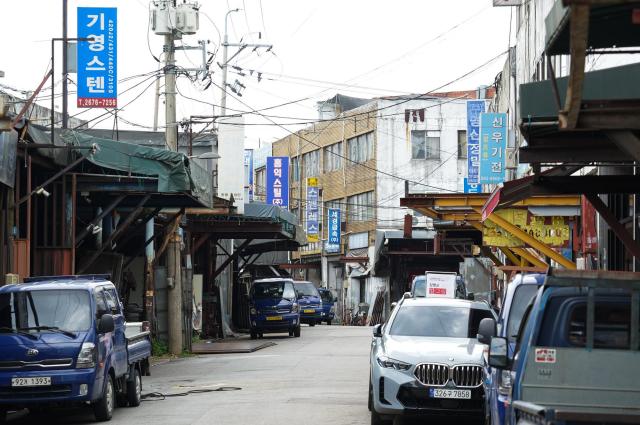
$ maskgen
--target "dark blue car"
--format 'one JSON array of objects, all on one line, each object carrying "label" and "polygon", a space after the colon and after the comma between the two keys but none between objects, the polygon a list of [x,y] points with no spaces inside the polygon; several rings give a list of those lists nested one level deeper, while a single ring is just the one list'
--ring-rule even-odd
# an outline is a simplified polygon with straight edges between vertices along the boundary
[{"label": "dark blue car", "polygon": [[292,279],[278,278],[264,279],[254,281],[249,295],[250,305],[250,320],[251,324],[250,333],[252,339],[256,339],[266,333],[289,333],[289,336],[300,337],[300,308]]},{"label": "dark blue car", "polygon": [[314,326],[322,320],[322,304],[319,292],[312,282],[305,281],[295,281],[295,288],[298,294],[298,300],[300,307],[300,319],[302,323],[306,323],[310,326]]},{"label": "dark blue car", "polygon": [[[509,347],[508,356],[512,361],[519,330],[526,308],[535,297],[540,286],[544,283],[545,274],[518,274],[509,284],[504,300],[503,305],[497,324],[497,336],[508,339]],[[509,370],[499,370],[495,368],[489,367],[485,370],[485,391],[487,403],[487,418],[493,425],[505,425],[511,403],[511,396],[512,378]]]},{"label": "dark blue car", "polygon": [[335,303],[337,300],[329,289],[323,288],[318,288],[318,291],[320,294],[322,305],[322,309],[320,323],[323,321],[330,325],[335,317]]}]

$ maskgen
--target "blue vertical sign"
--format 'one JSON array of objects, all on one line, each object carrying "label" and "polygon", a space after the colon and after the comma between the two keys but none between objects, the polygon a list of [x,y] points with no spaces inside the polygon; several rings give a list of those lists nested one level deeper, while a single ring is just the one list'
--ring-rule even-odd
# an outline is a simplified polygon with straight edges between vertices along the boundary
[{"label": "blue vertical sign", "polygon": [[87,7],[77,7],[77,38],[89,38],[93,40],[77,42],[77,72],[78,76],[77,107],[82,108],[117,108],[117,8]]},{"label": "blue vertical sign", "polygon": [[507,113],[483,113],[480,117],[480,131],[481,147],[480,170],[480,183],[487,184],[496,184],[504,182],[505,178],[506,151],[507,135]]},{"label": "blue vertical sign", "polygon": [[472,194],[477,193],[482,193],[481,188],[481,184],[477,183],[470,183],[468,182],[468,178],[464,178],[464,193],[468,193]]},{"label": "blue vertical sign", "polygon": [[249,202],[253,202],[254,196],[254,153],[253,149],[245,149],[244,152],[245,178],[245,198]]},{"label": "blue vertical sign", "polygon": [[283,207],[289,207],[289,157],[267,157],[266,170],[267,200],[267,204],[275,205]]},{"label": "blue vertical sign", "polygon": [[468,161],[467,174],[469,183],[479,183],[480,149],[480,140],[479,136],[480,132],[480,114],[485,112],[485,100],[469,100],[467,103],[467,147],[468,151],[467,155]]},{"label": "blue vertical sign", "polygon": [[340,209],[332,209],[334,208],[328,210],[328,237],[327,242],[325,246],[325,251],[328,253],[340,253],[341,235],[341,213]]},{"label": "blue vertical sign", "polygon": [[307,194],[306,217],[306,228],[307,238],[309,242],[319,242],[319,224],[318,209],[319,189],[317,186],[317,178],[309,178],[307,181]]}]

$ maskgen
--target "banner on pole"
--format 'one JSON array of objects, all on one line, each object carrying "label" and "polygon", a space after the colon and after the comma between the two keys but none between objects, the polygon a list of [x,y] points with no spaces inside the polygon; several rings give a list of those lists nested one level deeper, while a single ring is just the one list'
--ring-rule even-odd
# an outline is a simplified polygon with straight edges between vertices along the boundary
[{"label": "banner on pole", "polygon": [[289,157],[267,157],[266,170],[267,200],[267,204],[275,205],[287,208],[289,205]]},{"label": "banner on pole", "polygon": [[95,7],[77,7],[77,38],[90,38],[92,41],[79,41],[77,47],[77,73],[78,77],[77,108],[117,108],[117,8]]},{"label": "banner on pole", "polygon": [[325,253],[338,253],[342,250],[340,249],[341,241],[341,212],[339,208],[332,208],[328,210],[328,235],[327,242],[325,245]]},{"label": "banner on pole", "polygon": [[306,217],[306,226],[307,240],[312,243],[319,241],[319,226],[318,207],[319,191],[317,178],[307,178],[307,194]]},{"label": "banner on pole", "polygon": [[469,183],[479,183],[480,149],[480,114],[485,112],[486,100],[467,100],[467,156],[468,160],[467,173]]},{"label": "banner on pole", "polygon": [[496,184],[503,183],[505,179],[506,151],[507,137],[507,113],[483,113],[480,117],[480,141],[481,145],[480,172],[480,183],[485,184]]}]

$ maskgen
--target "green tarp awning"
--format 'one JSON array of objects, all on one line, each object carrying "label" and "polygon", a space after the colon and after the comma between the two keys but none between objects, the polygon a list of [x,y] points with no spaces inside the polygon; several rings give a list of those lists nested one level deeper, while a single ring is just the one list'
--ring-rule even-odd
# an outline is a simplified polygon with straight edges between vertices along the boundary
[{"label": "green tarp awning", "polygon": [[[87,159],[94,164],[103,167],[137,175],[153,176],[158,178],[157,192],[188,192],[193,190],[195,186],[191,176],[188,159],[184,154],[171,151],[90,136],[80,132],[71,131],[63,133],[62,137],[67,143],[75,146],[90,147],[95,144],[97,151]],[[80,154],[86,154],[86,150],[81,150]]]}]

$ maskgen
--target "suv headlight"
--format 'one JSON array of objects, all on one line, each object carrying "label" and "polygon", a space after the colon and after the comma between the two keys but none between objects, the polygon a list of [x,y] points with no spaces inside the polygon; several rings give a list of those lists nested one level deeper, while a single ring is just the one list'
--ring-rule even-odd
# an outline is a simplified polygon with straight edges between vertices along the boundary
[{"label": "suv headlight", "polygon": [[258,312],[255,307],[251,307],[250,312],[251,315],[257,315],[258,313]]},{"label": "suv headlight", "polygon": [[299,310],[299,305],[296,303],[294,303],[291,310],[292,313],[297,313]]},{"label": "suv headlight", "polygon": [[386,368],[391,368],[402,371],[407,370],[412,366],[407,363],[397,360],[388,357],[384,355],[377,357],[377,361],[380,366]]},{"label": "suv headlight", "polygon": [[96,346],[92,343],[86,342],[82,344],[82,347],[76,361],[76,368],[92,368],[96,366],[97,360],[97,353]]},{"label": "suv headlight", "polygon": [[509,395],[512,385],[512,378],[510,370],[501,370],[498,388],[500,394],[505,395]]}]

